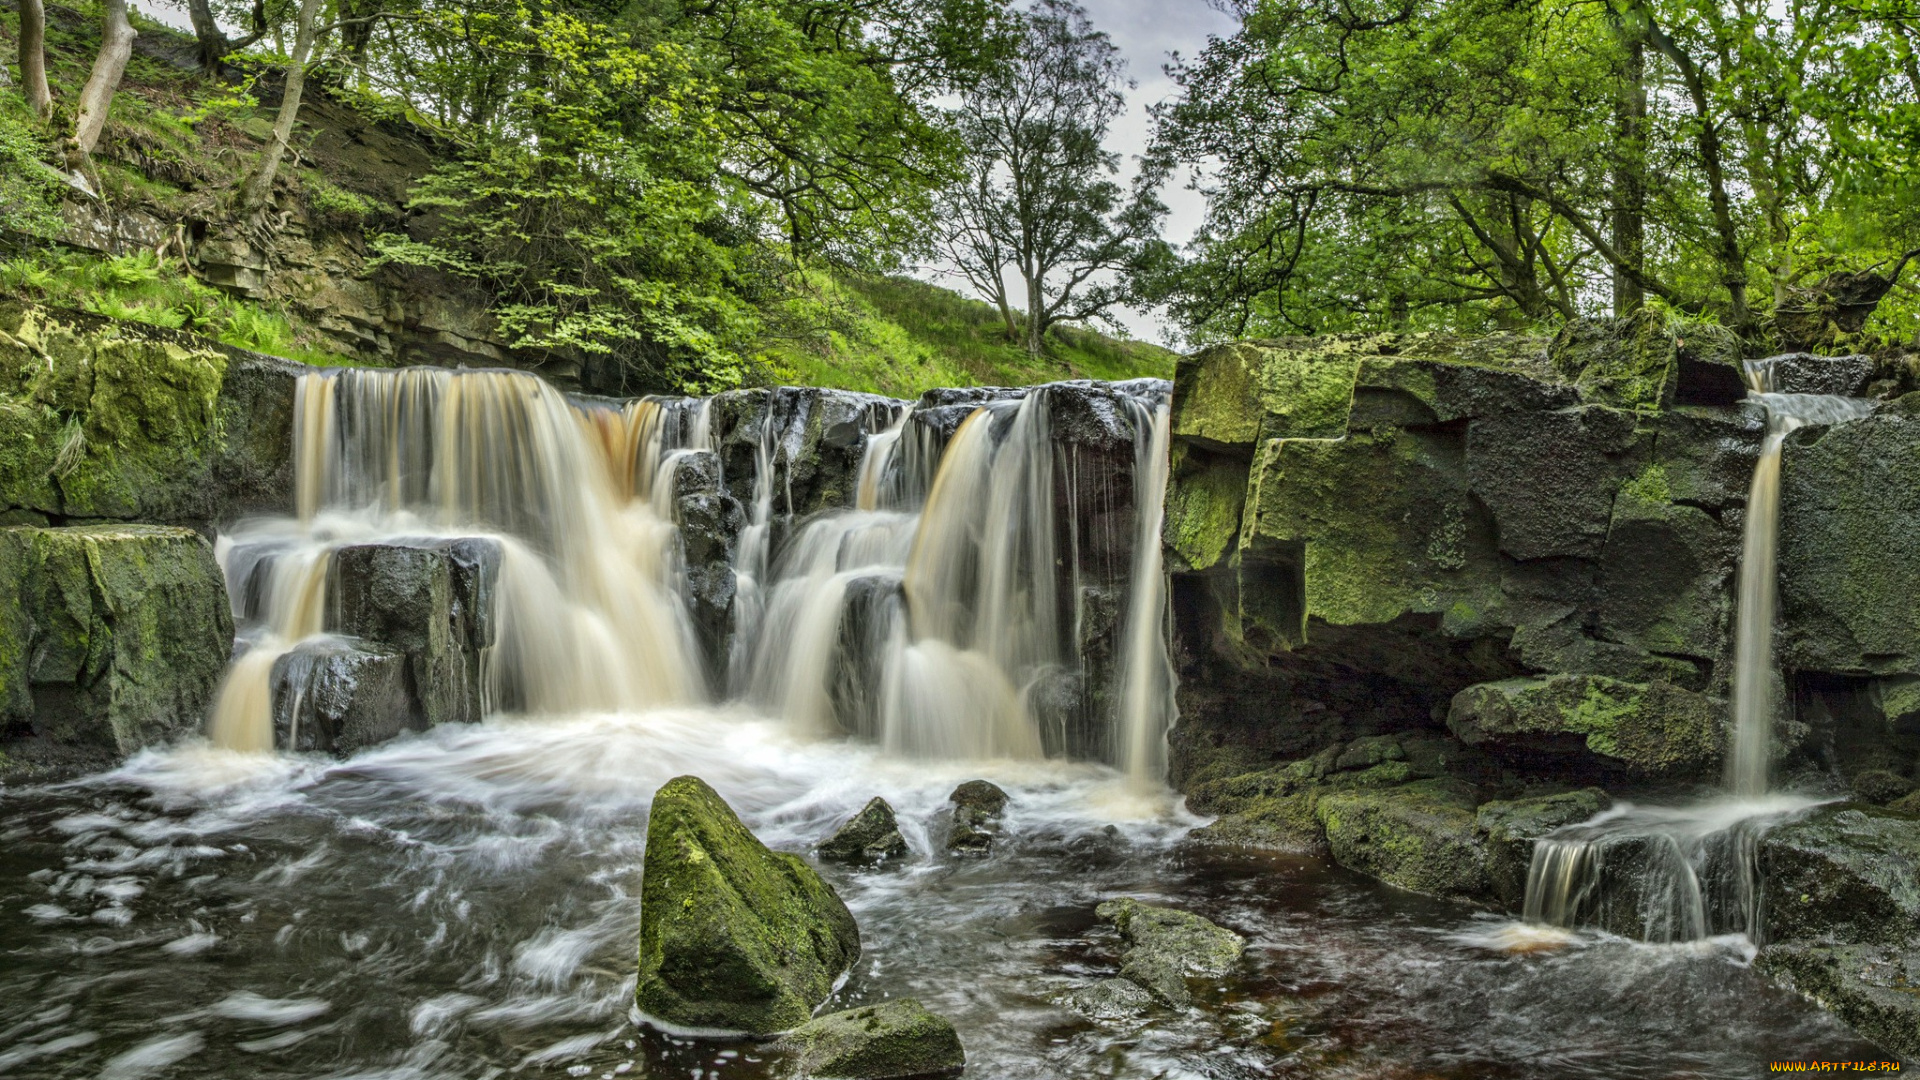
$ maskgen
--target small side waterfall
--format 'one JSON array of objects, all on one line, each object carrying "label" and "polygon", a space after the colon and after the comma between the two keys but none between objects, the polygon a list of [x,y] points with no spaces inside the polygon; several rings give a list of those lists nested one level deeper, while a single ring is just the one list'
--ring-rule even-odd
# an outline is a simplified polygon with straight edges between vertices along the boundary
[{"label": "small side waterfall", "polygon": [[1772,736],[1777,705],[1774,641],[1778,578],[1777,555],[1782,454],[1787,435],[1803,426],[1841,423],[1865,416],[1873,405],[1857,399],[1773,392],[1773,359],[1748,363],[1749,397],[1766,411],[1766,431],[1749,488],[1739,569],[1732,681],[1733,730],[1726,762],[1726,797],[1688,807],[1639,807],[1623,804],[1587,822],[1560,829],[1535,842],[1527,885],[1525,918],[1558,926],[1593,926],[1650,942],[1688,941],[1725,933],[1757,938],[1763,926],[1758,867],[1758,841],[1773,823],[1819,800],[1769,790]]},{"label": "small side waterfall", "polygon": [[1121,767],[1137,782],[1155,782],[1165,775],[1166,732],[1176,719],[1173,673],[1166,649],[1167,594],[1161,540],[1169,468],[1170,404],[1150,409],[1143,403],[1135,402],[1135,423],[1151,433],[1138,443],[1140,452],[1136,464],[1136,492],[1145,494],[1137,506],[1130,593],[1120,663],[1119,727],[1122,739]]}]

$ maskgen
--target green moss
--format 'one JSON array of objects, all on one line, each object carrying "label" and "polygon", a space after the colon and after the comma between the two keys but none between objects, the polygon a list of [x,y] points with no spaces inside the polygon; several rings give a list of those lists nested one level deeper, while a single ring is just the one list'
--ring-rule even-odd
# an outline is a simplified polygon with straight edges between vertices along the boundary
[{"label": "green moss", "polygon": [[1515,679],[1471,686],[1454,697],[1447,723],[1459,738],[1470,744],[1523,740],[1533,735],[1581,735],[1587,750],[1648,774],[1703,771],[1719,760],[1723,743],[1725,703],[1663,682],[1635,683],[1593,675],[1569,674],[1540,678]]},{"label": "green moss", "polygon": [[1619,493],[1621,497],[1651,507],[1666,507],[1671,501],[1671,492],[1665,468],[1659,462],[1651,463],[1637,475],[1622,485]]},{"label": "green moss", "polygon": [[[224,582],[206,540],[190,530],[148,526],[90,526],[60,529],[0,528],[0,573],[21,584],[10,605],[0,603],[0,719],[28,722],[58,745],[105,748],[124,755],[199,728],[231,652],[233,631]],[[60,709],[38,714],[29,685],[63,688]]]},{"label": "green moss", "polygon": [[1325,831],[1330,852],[1341,864],[1410,890],[1441,896],[1477,896],[1488,891],[1486,850],[1476,829],[1471,794],[1451,780],[1424,780],[1393,787],[1360,787],[1323,794],[1316,803],[1315,814]]},{"label": "green moss", "polygon": [[830,886],[799,857],[770,851],[749,832],[720,797],[697,777],[683,776],[668,782],[656,793],[649,817],[642,896],[637,1001],[640,1011],[674,1026],[763,1034],[785,1031],[805,1023],[859,954],[859,933],[852,916]]},{"label": "green moss", "polygon": [[1555,370],[1578,386],[1583,397],[1589,402],[1642,411],[1655,411],[1671,403],[1677,379],[1679,342],[1664,318],[1649,308],[1627,318],[1574,320],[1566,325],[1549,348],[1549,359]]},{"label": "green moss", "polygon": [[1171,472],[1174,479],[1170,484],[1165,505],[1164,540],[1182,569],[1201,570],[1212,568],[1231,555],[1243,514],[1247,480],[1246,462],[1231,457],[1210,455],[1181,443],[1172,448]]},{"label": "green moss", "polygon": [[952,1025],[912,999],[897,999],[809,1020],[781,1039],[775,1048],[795,1055],[796,1075],[851,1080],[885,1080],[936,1075],[964,1067],[965,1053]]}]

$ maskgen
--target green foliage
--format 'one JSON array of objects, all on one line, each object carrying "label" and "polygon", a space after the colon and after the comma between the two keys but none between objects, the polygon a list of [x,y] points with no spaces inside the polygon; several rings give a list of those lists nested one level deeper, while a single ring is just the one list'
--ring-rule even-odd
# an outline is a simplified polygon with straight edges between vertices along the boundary
[{"label": "green foliage", "polygon": [[1069,325],[1056,325],[1048,339],[1048,355],[1035,359],[1018,343],[1009,341],[995,308],[927,283],[898,277],[810,274],[796,282],[791,297],[772,307],[753,349],[771,363],[779,379],[911,398],[933,387],[972,385],[1021,385],[1071,378],[1120,379],[1172,376],[1173,354],[1150,344],[1118,340]]},{"label": "green foliage", "polygon": [[[1802,303],[1795,291],[1828,289],[1824,274],[1881,267],[1919,244],[1911,149],[1920,130],[1920,71],[1900,5],[1812,1],[1781,6],[1722,0],[1413,0],[1368,0],[1331,7],[1299,0],[1250,0],[1241,30],[1175,70],[1184,95],[1158,111],[1157,154],[1167,163],[1210,163],[1209,216],[1192,249],[1193,262],[1153,283],[1194,337],[1353,329],[1529,327],[1653,302],[1718,321],[1764,347],[1771,311]],[[1915,293],[1897,291],[1881,320],[1882,332],[1911,333]]]},{"label": "green foliage", "polygon": [[64,225],[56,207],[61,184],[43,162],[52,159],[52,149],[21,99],[11,93],[0,96],[0,231],[42,236],[52,235]]},{"label": "green foliage", "polygon": [[55,254],[37,251],[0,264],[0,292],[17,294],[58,306],[76,308],[114,319],[188,331],[216,338],[226,344],[309,363],[333,366],[355,363],[350,359],[312,347],[284,313],[222,293],[180,272],[176,263],[163,266],[153,253],[144,251],[123,256],[104,257],[83,253]]}]

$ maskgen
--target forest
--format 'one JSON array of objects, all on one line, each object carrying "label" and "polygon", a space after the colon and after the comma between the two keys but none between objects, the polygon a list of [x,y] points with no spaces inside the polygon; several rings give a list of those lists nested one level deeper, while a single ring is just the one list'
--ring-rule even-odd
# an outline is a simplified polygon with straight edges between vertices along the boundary
[{"label": "forest", "polygon": [[[1912,339],[1920,323],[1920,290],[1903,274],[1920,241],[1914,149],[1920,117],[1920,30],[1904,1],[1408,0],[1229,3],[1238,31],[1164,62],[1176,92],[1153,103],[1147,142],[1116,146],[1112,125],[1137,83],[1097,15],[1063,0],[849,0],[581,3],[188,0],[196,76],[153,72],[132,50],[139,16],[117,1],[50,19],[40,2],[22,0],[13,30],[18,63],[0,109],[4,226],[16,247],[56,235],[60,204],[101,194],[98,161],[207,155],[223,122],[271,116],[258,148],[228,146],[195,183],[203,217],[258,224],[288,198],[317,199],[358,224],[373,264],[441,271],[484,289],[501,336],[519,349],[579,351],[681,386],[715,388],[767,381],[767,341],[811,315],[793,306],[836,275],[929,276],[992,304],[1005,343],[1037,360],[1066,346],[1055,329],[1107,325],[1119,311],[1156,313],[1171,344],[1332,331],[1544,329],[1584,316],[1642,311],[1729,328],[1759,353],[1802,347],[1841,352]],[[301,118],[308,83],[369,116],[400,118],[433,138],[435,161],[378,214],[350,189],[300,190],[313,136]],[[1205,200],[1199,228],[1171,242],[1165,198],[1179,185]],[[13,280],[46,274],[16,259]]]}]

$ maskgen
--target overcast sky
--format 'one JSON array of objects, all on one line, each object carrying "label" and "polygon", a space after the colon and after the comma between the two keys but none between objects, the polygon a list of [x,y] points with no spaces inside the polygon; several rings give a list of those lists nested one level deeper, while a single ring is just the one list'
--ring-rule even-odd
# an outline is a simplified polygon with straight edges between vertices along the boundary
[{"label": "overcast sky", "polygon": [[[1139,84],[1129,95],[1129,109],[1111,128],[1107,146],[1123,155],[1123,167],[1130,178],[1138,156],[1145,150],[1150,134],[1149,105],[1174,96],[1175,87],[1163,70],[1174,52],[1189,59],[1203,49],[1210,36],[1230,36],[1237,28],[1237,21],[1201,0],[1081,0],[1096,28],[1108,33],[1127,61],[1129,75]],[[1185,186],[1187,178],[1182,174],[1161,194],[1170,209],[1166,238],[1177,244],[1186,242],[1200,224],[1205,202]],[[1121,312],[1120,321],[1134,337],[1170,345],[1174,344],[1160,320],[1149,314]],[[940,278],[941,284],[964,289],[964,283],[951,278]]]}]

